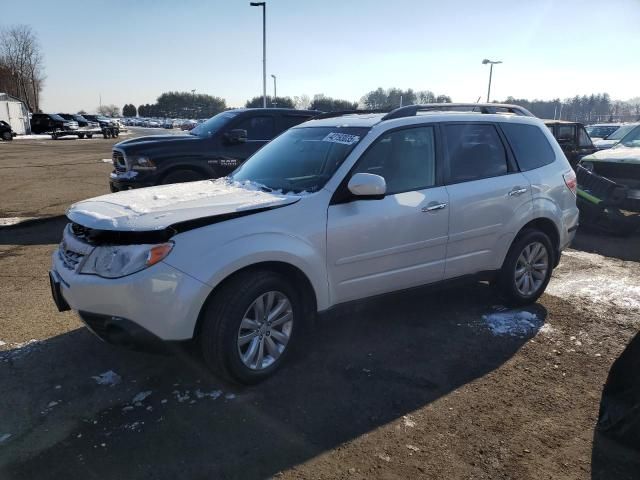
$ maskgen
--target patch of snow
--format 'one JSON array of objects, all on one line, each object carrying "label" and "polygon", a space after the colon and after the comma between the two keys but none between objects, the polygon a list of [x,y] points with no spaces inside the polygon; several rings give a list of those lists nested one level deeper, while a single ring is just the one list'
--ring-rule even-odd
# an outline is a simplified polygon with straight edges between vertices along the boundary
[{"label": "patch of snow", "polygon": [[236,398],[236,395],[232,393],[229,393],[225,395],[225,399],[230,400],[232,400]]},{"label": "patch of snow", "polygon": [[411,428],[414,428],[416,425],[415,421],[412,420],[410,416],[406,415],[402,417],[404,426]]},{"label": "patch of snow", "polygon": [[546,323],[539,328],[539,332],[546,335],[551,335],[549,334],[555,333],[555,330],[550,324]]},{"label": "patch of snow", "polygon": [[47,134],[33,134],[29,135],[18,135],[13,139],[16,140],[36,140],[51,139],[51,135]]},{"label": "patch of snow", "polygon": [[420,450],[420,448],[409,444],[405,444],[406,448],[415,452],[419,452]]},{"label": "patch of snow", "polygon": [[1,444],[9,439],[12,435],[13,434],[7,433],[3,433],[5,434],[0,434],[0,444]]},{"label": "patch of snow", "polygon": [[134,404],[142,402],[152,394],[152,391],[143,391],[134,396],[134,397],[131,402],[132,403]]},{"label": "patch of snow", "polygon": [[54,388],[57,390],[61,389],[63,387],[60,385],[56,385]]},{"label": "patch of snow", "polygon": [[51,408],[56,406],[57,404],[58,406],[58,402],[56,401],[51,401],[47,406],[47,408]]},{"label": "patch of snow", "polygon": [[532,333],[542,325],[542,321],[533,313],[525,311],[512,310],[508,311],[496,312],[482,316],[482,319],[493,335],[501,336],[505,335],[510,336],[524,336]]},{"label": "patch of snow", "polygon": [[90,377],[95,380],[99,385],[108,385],[113,386],[121,383],[121,378],[118,374],[111,370],[109,370],[97,376]]},{"label": "patch of snow", "polygon": [[190,393],[187,389],[183,395],[179,390],[175,390],[172,392],[175,396],[177,401],[181,403],[185,401],[190,399]]},{"label": "patch of snow", "polygon": [[0,346],[2,346],[6,345],[6,342],[0,340]]},{"label": "patch of snow", "polygon": [[112,164],[113,162],[114,161],[110,158],[106,158],[108,159],[101,159],[101,162],[106,163]]},{"label": "patch of snow", "polygon": [[18,225],[21,223],[35,219],[37,217],[1,217],[0,220],[0,227],[5,227]]}]

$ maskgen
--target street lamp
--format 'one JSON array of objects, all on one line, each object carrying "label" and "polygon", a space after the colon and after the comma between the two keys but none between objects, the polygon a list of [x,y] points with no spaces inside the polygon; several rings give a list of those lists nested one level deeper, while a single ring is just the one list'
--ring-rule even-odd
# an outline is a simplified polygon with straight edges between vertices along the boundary
[{"label": "street lamp", "polygon": [[250,6],[262,7],[263,15],[263,108],[267,108],[266,93],[266,2],[250,2]]},{"label": "street lamp", "polygon": [[274,109],[277,105],[277,95],[276,80],[276,76],[273,74],[271,74],[272,79],[273,77],[274,87],[274,95],[272,105],[273,103]]},{"label": "street lamp", "polygon": [[488,89],[487,98],[487,103],[491,102],[490,101],[490,94],[492,77],[492,73],[493,65],[496,64],[500,64],[504,62],[500,61],[492,61],[488,59],[484,59],[482,62],[483,65],[490,64],[490,72]]}]

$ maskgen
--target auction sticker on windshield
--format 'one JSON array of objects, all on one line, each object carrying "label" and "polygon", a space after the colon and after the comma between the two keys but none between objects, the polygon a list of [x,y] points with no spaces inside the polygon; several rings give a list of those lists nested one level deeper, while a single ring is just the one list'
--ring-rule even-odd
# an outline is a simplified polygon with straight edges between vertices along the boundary
[{"label": "auction sticker on windshield", "polygon": [[349,134],[343,133],[333,132],[326,135],[323,139],[323,141],[343,144],[347,145],[351,145],[359,141],[360,137],[356,135]]}]

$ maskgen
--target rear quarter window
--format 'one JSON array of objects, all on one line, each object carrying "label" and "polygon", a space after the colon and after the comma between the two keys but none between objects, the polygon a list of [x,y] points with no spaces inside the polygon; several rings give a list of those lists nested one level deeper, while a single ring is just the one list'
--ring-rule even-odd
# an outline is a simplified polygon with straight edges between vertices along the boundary
[{"label": "rear quarter window", "polygon": [[555,153],[544,134],[539,127],[533,125],[510,123],[502,123],[501,126],[508,140],[521,170],[526,171],[542,167],[551,163],[555,160]]}]

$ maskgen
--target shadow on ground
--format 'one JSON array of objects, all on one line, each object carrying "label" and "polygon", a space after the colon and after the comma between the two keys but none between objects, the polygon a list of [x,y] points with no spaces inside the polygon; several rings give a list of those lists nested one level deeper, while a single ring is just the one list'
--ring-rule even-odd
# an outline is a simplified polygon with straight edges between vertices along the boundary
[{"label": "shadow on ground", "polygon": [[9,227],[4,227],[0,228],[0,245],[20,245],[27,246],[57,244],[61,241],[64,228],[69,221],[64,215],[26,221],[25,223]]},{"label": "shadow on ground", "polygon": [[[0,382],[5,393],[2,410],[13,414],[0,417],[0,431],[15,434],[1,446],[0,477],[5,479],[60,478],[264,478],[296,465],[397,419],[496,369],[515,354],[537,330],[524,337],[494,336],[482,325],[481,317],[495,301],[492,291],[482,283],[444,291],[422,290],[390,296],[335,312],[315,327],[306,344],[275,377],[256,387],[235,390],[217,383],[194,357],[183,352],[171,357],[129,352],[99,342],[83,328],[36,345],[22,358],[0,357]],[[123,378],[116,386],[97,385],[91,377],[111,369]],[[131,404],[135,394],[150,391],[150,395],[136,406]],[[543,320],[547,312],[540,304],[528,308]],[[220,398],[199,397],[195,390],[206,393],[221,389]]]},{"label": "shadow on ground", "polygon": [[628,236],[617,236],[601,232],[580,227],[572,244],[571,247],[575,249],[628,261],[640,261],[640,231]]}]

